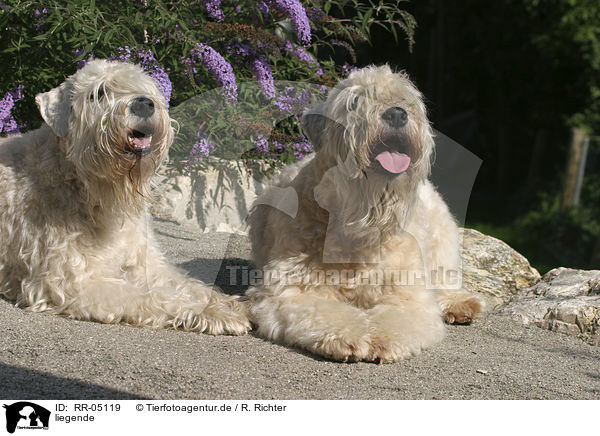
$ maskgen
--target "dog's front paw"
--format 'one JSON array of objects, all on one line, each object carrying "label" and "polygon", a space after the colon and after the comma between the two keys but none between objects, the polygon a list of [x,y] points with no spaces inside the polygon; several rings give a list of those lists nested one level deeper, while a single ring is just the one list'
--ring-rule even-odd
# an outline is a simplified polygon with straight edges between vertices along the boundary
[{"label": "dog's front paw", "polygon": [[417,355],[428,345],[428,338],[420,339],[413,337],[402,337],[402,335],[391,335],[383,333],[381,335],[377,335],[372,338],[368,355],[364,360],[381,364],[386,363],[395,363]]},{"label": "dog's front paw", "polygon": [[478,296],[471,296],[455,301],[443,308],[443,313],[444,321],[449,324],[469,324],[484,310],[484,303]]},{"label": "dog's front paw", "polygon": [[210,303],[204,310],[202,315],[205,321],[204,333],[215,335],[242,335],[251,330],[251,324],[249,318],[248,302],[241,301],[231,298]]},{"label": "dog's front paw", "polygon": [[369,360],[370,350],[370,342],[368,336],[352,338],[332,335],[318,342],[311,350],[314,353],[320,355],[329,359],[344,362],[355,362],[363,360]]},{"label": "dog's front paw", "polygon": [[392,363],[400,361],[410,356],[411,354],[406,348],[391,340],[381,337],[376,337],[372,339],[368,356],[365,360],[382,364],[383,363]]}]

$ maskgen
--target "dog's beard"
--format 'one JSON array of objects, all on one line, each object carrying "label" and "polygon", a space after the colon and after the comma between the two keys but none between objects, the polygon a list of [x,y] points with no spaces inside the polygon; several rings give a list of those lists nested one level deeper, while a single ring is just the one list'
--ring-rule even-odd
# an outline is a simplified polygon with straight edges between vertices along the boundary
[{"label": "dog's beard", "polygon": [[[343,222],[359,235],[361,227],[377,227],[383,230],[405,229],[408,220],[414,207],[417,187],[429,175],[431,149],[430,136],[413,128],[394,131],[379,129],[372,131],[359,125],[352,129],[341,129],[341,124],[337,123],[329,132],[327,145],[331,147],[321,151],[320,156],[330,167],[323,179],[325,185],[330,184],[336,193],[334,202],[338,203],[337,209],[342,216]],[[341,144],[345,146],[336,148],[334,144]]]},{"label": "dog's beard", "polygon": [[315,198],[318,204],[329,212],[329,223],[328,234],[334,235],[341,245],[366,247],[375,247],[388,238],[405,230],[413,211],[417,196],[416,192],[422,179],[414,167],[393,178],[377,173],[363,171],[356,176],[357,163],[351,158],[342,163],[327,170],[321,181],[314,189]]},{"label": "dog's beard", "polygon": [[393,178],[385,176],[366,173],[362,177],[352,180],[349,184],[350,191],[346,191],[346,198],[344,206],[344,213],[349,232],[360,234],[362,229],[377,227],[384,234],[394,234],[405,229],[414,207],[419,179],[406,173]]}]

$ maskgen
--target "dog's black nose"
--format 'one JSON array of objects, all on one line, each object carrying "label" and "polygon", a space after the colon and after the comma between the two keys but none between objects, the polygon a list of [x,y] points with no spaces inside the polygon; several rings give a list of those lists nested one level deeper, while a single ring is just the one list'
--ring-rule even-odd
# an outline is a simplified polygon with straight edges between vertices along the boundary
[{"label": "dog's black nose", "polygon": [[131,104],[131,111],[133,114],[142,118],[147,118],[151,117],[154,113],[154,104],[152,100],[148,98],[144,97],[136,97]]},{"label": "dog's black nose", "polygon": [[403,108],[399,107],[391,107],[382,114],[382,118],[386,123],[392,127],[397,128],[403,127],[408,121],[408,116],[406,112]]}]

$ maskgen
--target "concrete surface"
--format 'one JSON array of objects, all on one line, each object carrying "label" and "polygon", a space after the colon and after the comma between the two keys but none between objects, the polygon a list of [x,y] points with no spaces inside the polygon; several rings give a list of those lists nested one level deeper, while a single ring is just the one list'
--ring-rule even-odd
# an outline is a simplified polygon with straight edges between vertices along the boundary
[{"label": "concrete surface", "polygon": [[[0,338],[0,398],[5,399],[398,399],[600,399],[600,347],[593,347],[578,339],[533,327],[522,326],[505,316],[490,313],[470,327],[449,326],[447,337],[442,343],[417,357],[398,364],[379,365],[367,363],[340,364],[319,359],[285,347],[266,342],[252,335],[241,337],[216,337],[170,330],[156,330],[69,320],[53,315],[28,313],[0,299],[0,318],[3,328]],[[156,220],[155,225],[157,237],[171,261],[189,271],[191,275],[209,282],[216,280],[228,293],[243,292],[244,285],[230,285],[222,258],[230,265],[247,266],[250,253],[246,237],[226,234],[199,234],[189,229],[164,220]]]}]

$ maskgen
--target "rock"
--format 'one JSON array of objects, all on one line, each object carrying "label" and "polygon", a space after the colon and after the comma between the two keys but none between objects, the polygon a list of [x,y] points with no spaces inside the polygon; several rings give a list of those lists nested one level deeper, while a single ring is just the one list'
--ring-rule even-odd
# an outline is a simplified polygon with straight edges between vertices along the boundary
[{"label": "rock", "polygon": [[535,325],[542,328],[566,334],[579,336],[589,342],[597,345],[600,341],[600,270],[578,270],[566,268],[556,268],[546,273],[537,284],[526,289],[512,302],[501,311],[508,314],[514,319],[527,325]]},{"label": "rock", "polygon": [[583,296],[592,296],[596,295],[600,296],[600,271],[596,270],[579,270],[560,267],[552,270],[545,274],[541,281],[534,286],[529,288],[522,296],[526,297],[543,296],[556,299]]},{"label": "rock", "polygon": [[463,286],[468,290],[483,296],[487,304],[487,311],[490,311],[509,301],[523,290],[537,282],[540,278],[539,272],[529,264],[527,259],[502,241],[474,230],[465,228],[461,229],[463,270]]}]

